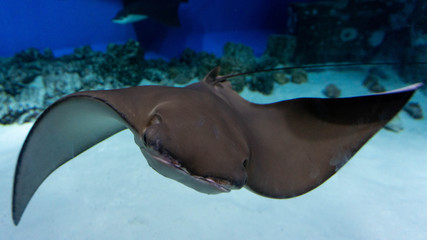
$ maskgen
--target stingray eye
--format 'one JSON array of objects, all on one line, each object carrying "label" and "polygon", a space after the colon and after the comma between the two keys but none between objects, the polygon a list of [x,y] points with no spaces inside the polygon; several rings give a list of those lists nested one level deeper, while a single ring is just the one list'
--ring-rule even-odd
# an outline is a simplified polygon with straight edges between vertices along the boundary
[{"label": "stingray eye", "polygon": [[158,141],[159,141],[157,134],[158,136],[159,127],[154,127],[162,122],[162,119],[160,115],[156,113],[157,114],[154,114],[148,122],[143,132],[142,136],[142,140],[146,147],[147,146],[156,146],[157,150],[159,145]]},{"label": "stingray eye", "polygon": [[147,147],[147,136],[146,131],[143,135],[143,142]]},{"label": "stingray eye", "polygon": [[248,159],[245,159],[243,162],[243,167],[245,167],[246,168],[248,163]]},{"label": "stingray eye", "polygon": [[147,125],[147,127],[149,127],[156,124],[160,124],[162,121],[162,119],[160,115],[156,113],[157,114],[154,114],[152,118],[150,120]]}]

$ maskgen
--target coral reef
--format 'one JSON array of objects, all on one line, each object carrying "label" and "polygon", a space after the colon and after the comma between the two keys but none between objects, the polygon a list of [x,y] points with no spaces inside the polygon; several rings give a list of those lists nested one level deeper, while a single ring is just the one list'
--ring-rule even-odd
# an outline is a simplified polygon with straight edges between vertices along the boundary
[{"label": "coral reef", "polygon": [[248,46],[242,44],[229,42],[225,44],[220,62],[223,73],[238,72],[243,72],[250,71],[254,69],[256,65],[256,61],[255,56],[252,49]]},{"label": "coral reef", "polygon": [[[220,59],[219,59],[213,54],[202,52],[198,53],[193,50],[189,48],[188,48],[183,51],[183,52],[179,59],[172,59],[170,67],[174,65],[174,61],[177,65],[182,64],[188,68],[194,68],[196,65],[196,69],[192,70],[195,71],[193,78],[195,77],[199,79],[203,78],[206,74],[208,72],[213,68],[219,65],[220,63]],[[173,79],[172,75],[170,79]]]},{"label": "coral reef", "polygon": [[[229,74],[233,73],[253,71],[256,66],[256,59],[254,54],[252,48],[238,43],[229,43],[231,42],[225,44],[223,51],[223,54],[220,60],[221,72],[224,74]],[[247,79],[243,76],[239,77],[230,79],[233,89],[239,92],[243,89]],[[263,90],[263,85],[261,88],[259,84],[252,84],[256,87],[250,89],[254,90],[259,89]],[[256,78],[248,81],[250,82],[254,81],[257,82]]]},{"label": "coral reef", "polygon": [[325,88],[322,92],[326,97],[331,98],[336,98],[340,97],[341,93],[341,90],[334,84],[330,84],[325,87]]},{"label": "coral reef", "polygon": [[[266,54],[262,57],[256,58],[251,48],[242,44],[234,43],[227,43],[224,47],[224,52],[221,58],[205,52],[198,53],[190,49],[185,49],[180,56],[169,61],[161,59],[144,59],[144,51],[136,41],[130,40],[123,45],[115,44],[108,45],[105,52],[94,51],[89,45],[76,48],[72,54],[55,58],[51,50],[47,49],[41,52],[37,49],[31,48],[21,52],[10,58],[0,58],[0,124],[22,123],[32,121],[49,105],[61,97],[77,91],[109,89],[140,85],[141,81],[146,80],[161,85],[186,84],[191,80],[203,78],[207,72],[216,66],[221,65],[224,74],[252,71],[258,69],[266,69],[281,65],[277,65],[285,55],[270,56]],[[270,94],[273,90],[275,82],[283,84],[290,80],[286,73],[276,72],[230,78],[233,88],[237,91],[242,91],[246,85],[253,91],[258,91],[264,94]],[[269,51],[273,51],[271,46]]]},{"label": "coral reef", "polygon": [[[137,41],[130,40],[124,44],[109,44],[105,52],[95,51],[89,46],[77,47],[72,54],[56,58],[50,49],[39,50],[32,48],[16,53],[12,58],[0,58],[0,124],[21,123],[31,121],[45,108],[62,96],[78,91],[120,88],[139,85],[143,81],[149,81],[161,85],[186,84],[193,80],[203,78],[206,73],[216,66],[221,65],[221,74],[228,74],[257,71],[298,65],[349,62],[376,62],[380,61],[409,63],[410,62],[427,62],[427,1],[404,0],[380,1],[355,0],[351,1],[331,1],[297,2],[290,4],[290,10],[287,34],[274,34],[270,36],[264,53],[260,57],[255,56],[251,47],[238,43],[226,43],[221,58],[207,52],[197,52],[187,47],[180,56],[169,60],[159,59],[145,59],[144,51]],[[246,88],[269,95],[274,89],[275,84],[285,84],[289,82],[300,84],[308,81],[307,72],[300,68],[287,71],[266,72],[235,77],[229,79],[234,89],[239,92]],[[427,69],[425,65],[403,64],[397,69],[406,82],[424,82],[427,86]],[[380,68],[375,67],[370,69],[363,83],[371,92],[382,92],[387,89],[379,82],[388,78],[387,73]],[[327,97],[339,97],[340,91],[335,85],[328,85],[323,92]],[[416,117],[422,115],[421,108],[409,104],[406,110]],[[427,94],[426,86],[423,91]]]},{"label": "coral reef", "polygon": [[267,95],[272,93],[274,86],[274,80],[271,73],[267,73],[263,72],[264,73],[258,73],[251,77],[247,77],[249,78],[248,85],[249,89],[253,91],[258,91],[262,93]]},{"label": "coral reef", "polygon": [[[287,74],[281,71],[276,71],[278,72],[273,72],[272,75],[272,79],[277,83],[282,85],[288,83],[290,80],[290,78],[286,75]],[[275,68],[279,68],[281,67],[277,67]]]},{"label": "coral reef", "polygon": [[[409,35],[411,39],[410,43],[410,47],[404,49],[406,53],[404,62],[427,62],[427,1],[416,1],[411,18],[407,21],[402,20],[400,15],[395,17],[400,20],[401,24],[406,24],[411,26]],[[419,82],[423,82],[426,87],[427,84],[427,78],[425,77],[427,74],[427,69],[426,65],[418,65],[406,64],[401,66],[400,71],[402,77],[405,81],[410,83]],[[427,87],[421,88],[427,97]]]},{"label": "coral reef", "polygon": [[293,62],[294,55],[296,46],[296,37],[291,35],[282,35],[274,34],[270,36],[269,37],[268,42],[266,50],[263,54],[273,58],[277,59],[279,63],[284,64],[288,64]]},{"label": "coral reef", "polygon": [[[352,1],[332,1],[298,2],[291,4],[288,24],[292,28],[291,33],[295,35],[297,39],[295,54],[295,61],[299,64],[305,64],[331,62],[364,62],[377,60],[388,61],[398,61],[404,58],[413,38],[410,33],[412,28],[408,25],[409,21],[417,15],[415,5],[421,5],[420,1],[411,0],[407,1],[394,0],[390,1],[376,1],[354,0]],[[421,24],[419,26],[413,25],[415,29],[423,28]]]},{"label": "coral reef", "polygon": [[386,90],[384,86],[380,84],[378,75],[372,74],[368,74],[364,81],[363,80],[363,85],[368,88],[369,91],[376,93],[387,91]]},{"label": "coral reef", "polygon": [[415,119],[422,119],[423,117],[423,115],[421,107],[418,103],[414,102],[410,102],[404,107],[404,111],[408,113],[409,115]]},{"label": "coral reef", "polygon": [[[331,1],[297,2],[291,4],[288,22],[290,33],[294,35],[297,43],[294,54],[294,61],[297,65],[308,64],[314,64],[330,62],[357,62],[361,63],[372,62],[402,62],[402,66],[397,66],[400,74],[404,80],[410,83],[421,82],[427,85],[427,69],[424,64],[407,64],[414,63],[427,62],[427,1],[419,1],[413,0],[403,1],[399,0],[383,1],[351,0],[353,1]],[[427,86],[421,90],[427,95]]]},{"label": "coral reef", "polygon": [[384,126],[385,129],[394,132],[399,132],[403,130],[404,129],[403,126],[402,122],[399,116],[400,115],[396,115],[393,119]]},{"label": "coral reef", "polygon": [[100,61],[99,68],[102,77],[106,77],[110,76],[114,78],[125,85],[133,86],[138,84],[141,80],[141,76],[143,72],[143,68],[141,66],[144,60],[144,51],[140,47],[139,43],[130,39],[125,45],[109,44],[103,60],[104,61]]},{"label": "coral reef", "polygon": [[307,72],[303,69],[295,69],[291,71],[291,81],[294,83],[300,84],[305,83],[308,81]]}]

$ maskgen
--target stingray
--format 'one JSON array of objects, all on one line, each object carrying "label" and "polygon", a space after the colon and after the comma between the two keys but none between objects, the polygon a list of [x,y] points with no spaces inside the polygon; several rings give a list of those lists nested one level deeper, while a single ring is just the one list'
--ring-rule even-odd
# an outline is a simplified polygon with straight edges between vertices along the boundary
[{"label": "stingray", "polygon": [[181,2],[188,2],[188,0],[123,0],[123,9],[118,12],[112,21],[115,23],[123,24],[132,23],[143,20],[148,18],[152,18],[164,24],[171,26],[180,26],[180,23],[178,15],[178,9]]},{"label": "stingray", "polygon": [[182,183],[202,193],[214,194],[227,192],[244,187],[262,196],[273,198],[292,198],[308,192],[323,183],[335,173],[378,131],[400,111],[421,84],[415,84],[398,90],[372,95],[330,99],[314,98],[301,98],[266,104],[256,104],[247,101],[232,89],[227,76],[218,76],[219,68],[215,68],[201,81],[181,88],[160,86],[141,86],[122,89],[79,92],[66,96],[54,103],[43,112],[30,130],[19,155],[14,178],[12,212],[14,224],[18,224],[25,209],[33,195],[45,179],[60,166],[96,144],[125,129],[129,129],[134,135],[134,140],[152,168],[162,175]]}]

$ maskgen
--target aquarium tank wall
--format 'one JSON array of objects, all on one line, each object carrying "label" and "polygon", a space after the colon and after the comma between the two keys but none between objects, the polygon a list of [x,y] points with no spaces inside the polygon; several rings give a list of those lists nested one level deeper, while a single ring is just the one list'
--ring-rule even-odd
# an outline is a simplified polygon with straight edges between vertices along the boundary
[{"label": "aquarium tank wall", "polygon": [[[50,0],[44,1],[2,1],[0,14],[0,239],[11,239],[189,239],[425,239],[427,220],[427,124],[425,114],[427,107],[427,0],[341,0],[337,1],[295,0]],[[228,165],[228,160],[215,165],[210,161],[198,169],[183,166],[183,160],[160,144],[168,140],[148,141],[146,129],[167,120],[161,116],[161,110],[175,114],[169,129],[191,125],[190,114],[211,116],[190,127],[191,131],[212,123],[214,130],[173,141],[173,146],[187,146],[185,153],[194,156],[205,150],[205,157],[200,162],[230,153],[239,156],[239,172]],[[258,154],[257,145],[267,147],[263,154],[273,159],[299,157],[291,164],[268,165],[268,169],[279,169],[286,165],[287,174],[300,177],[301,182],[276,184],[273,180],[284,175],[273,173],[253,177],[254,172],[268,172],[262,163],[254,164],[250,157],[240,157],[242,152],[252,156]],[[332,152],[328,164],[334,167],[330,172],[315,171],[289,170],[293,163],[304,162],[304,166],[316,165],[319,156],[349,139],[358,141]],[[314,179],[323,174],[328,176],[298,192],[279,194],[277,189],[302,185],[307,176]],[[223,100],[206,103],[206,92],[214,91]],[[207,139],[220,136],[221,129],[227,129],[227,137],[214,144]],[[80,97],[101,102],[103,107],[79,103]],[[43,161],[58,153],[72,157],[66,160]],[[268,156],[282,139],[286,139],[279,154]],[[163,102],[150,110],[129,111],[134,108],[143,109],[157,101]],[[132,119],[138,119],[148,125],[140,131]],[[212,193],[207,186],[227,193],[209,195],[197,191]],[[171,168],[172,174],[157,165],[156,159]],[[152,96],[157,88],[164,89],[158,100]],[[177,92],[193,92],[201,98],[188,97]],[[374,124],[345,131],[349,125]],[[217,168],[229,173],[219,177],[214,174]],[[209,172],[203,176],[191,173],[195,169]],[[176,176],[174,170],[189,178],[185,181]],[[283,133],[280,121],[290,126]],[[30,187],[15,187],[25,181]],[[85,151],[80,145],[94,145]],[[43,137],[56,136],[55,142]],[[105,115],[114,120],[105,123]],[[278,105],[287,106],[282,113]],[[166,140],[176,136],[168,134]]]},{"label": "aquarium tank wall", "polygon": [[122,7],[122,2],[115,0],[69,1],[48,1],[40,4],[27,0],[17,3],[5,2],[1,9],[2,21],[0,22],[3,36],[0,44],[4,47],[0,51],[1,56],[10,56],[29,47],[34,47],[39,49],[50,48],[62,55],[61,50],[77,46],[90,45],[101,48],[109,43],[115,42],[122,43],[137,36],[145,48],[167,57],[175,57],[187,47],[200,51],[209,49],[220,55],[225,42],[230,41],[243,42],[256,48],[260,54],[263,50],[256,45],[265,45],[267,40],[266,33],[279,32],[286,32],[287,15],[288,11],[287,7],[288,1],[272,1],[268,4],[258,1],[248,1],[243,4],[245,11],[239,11],[242,7],[242,3],[238,1],[216,1],[212,2],[202,1],[183,3],[179,6],[179,18],[181,26],[173,28],[150,18],[135,24],[119,25],[111,21]]}]

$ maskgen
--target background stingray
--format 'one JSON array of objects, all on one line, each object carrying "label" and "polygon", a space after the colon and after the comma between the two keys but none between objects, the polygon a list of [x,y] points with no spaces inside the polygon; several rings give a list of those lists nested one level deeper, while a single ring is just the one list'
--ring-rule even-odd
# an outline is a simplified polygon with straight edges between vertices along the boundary
[{"label": "background stingray", "polygon": [[181,2],[188,2],[188,0],[123,0],[123,9],[118,12],[114,18],[112,22],[123,24],[131,23],[146,19],[147,18],[152,18],[167,25],[174,26],[180,26],[180,23],[178,13],[178,9]]}]

